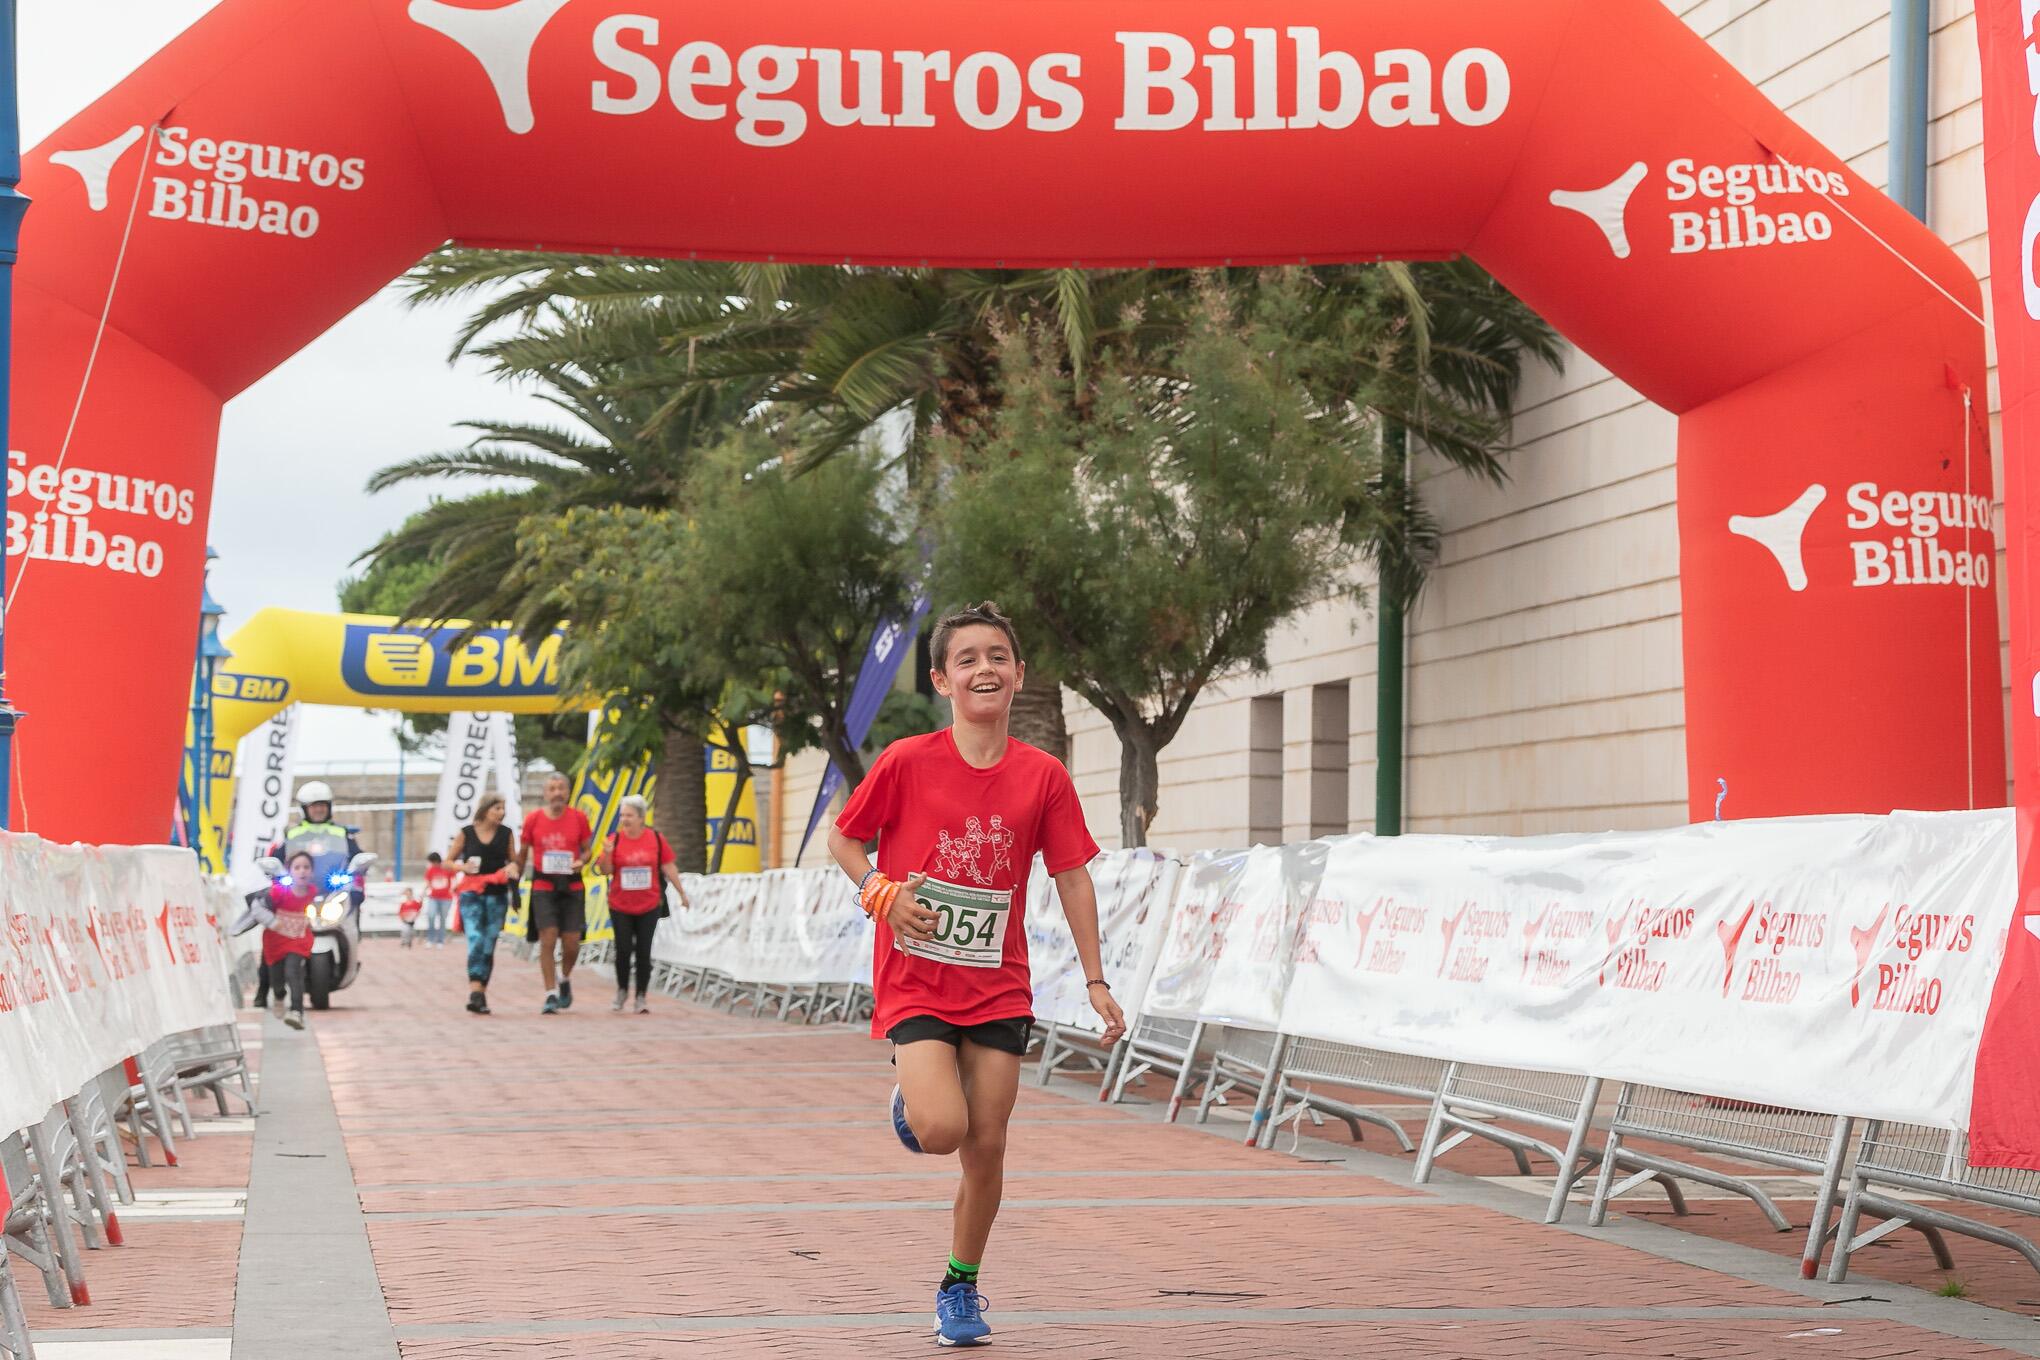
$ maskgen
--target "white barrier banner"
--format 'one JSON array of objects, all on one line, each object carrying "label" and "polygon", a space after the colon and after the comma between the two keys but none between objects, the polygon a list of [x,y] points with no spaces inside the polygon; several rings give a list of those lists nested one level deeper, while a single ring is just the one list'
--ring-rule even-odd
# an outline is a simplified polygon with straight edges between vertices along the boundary
[{"label": "white barrier banner", "polygon": [[868,983],[871,977],[873,928],[858,905],[855,885],[836,869],[784,869],[755,874],[684,877],[690,906],[661,922],[654,940],[654,958],[677,967],[709,967],[743,981],[780,985]]},{"label": "white barrier banner", "polygon": [[1595,1075],[1762,1103],[1950,1127],[1966,1127],[1978,1036],[2015,902],[2013,814],[1990,812],[1792,819],[1706,824],[1666,831],[1515,839],[1432,836],[1334,838],[1296,941],[1293,973],[1279,1006],[1279,1028],[1291,1033],[1436,1058]]},{"label": "white barrier banner", "polygon": [[267,876],[255,867],[256,861],[267,854],[270,846],[283,838],[291,808],[299,706],[293,703],[275,714],[241,739],[236,756],[235,804],[231,824],[228,871],[234,882],[249,893],[268,884]]},{"label": "white barrier banner", "polygon": [[[1089,865],[1097,895],[1104,974],[1127,1013],[1135,1013],[1148,989],[1182,866],[1166,851],[1139,849],[1106,852]],[[1053,880],[1038,857],[1030,881],[1026,923],[1036,1021],[1097,1033],[1103,1028],[1089,1001],[1087,982]]]},{"label": "white barrier banner", "polygon": [[1298,929],[1324,875],[1329,842],[1317,841],[1228,852],[1203,852],[1192,858],[1167,931],[1143,1008],[1144,1013],[1171,1018],[1197,1019],[1273,1031],[1280,1025],[1283,1000],[1295,961]]},{"label": "white barrier banner", "polygon": [[23,1128],[99,1073],[173,1033],[233,1020],[226,982],[226,951],[219,923],[220,893],[202,877],[192,852],[168,847],[104,848],[50,845],[33,836],[0,834],[0,915],[4,915],[4,939],[0,939],[0,1132]]},{"label": "white barrier banner", "polygon": [[[444,755],[427,847],[442,852],[472,819],[476,805],[488,791],[488,773],[498,754],[497,727],[508,727],[509,714],[477,712],[451,714],[445,736]],[[520,826],[521,822],[509,822],[507,807],[505,825]]]}]

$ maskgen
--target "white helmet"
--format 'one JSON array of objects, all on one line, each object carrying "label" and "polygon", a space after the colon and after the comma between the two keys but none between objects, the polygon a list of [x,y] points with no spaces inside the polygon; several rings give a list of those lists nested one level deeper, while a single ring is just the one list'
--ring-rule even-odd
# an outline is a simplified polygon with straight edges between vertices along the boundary
[{"label": "white helmet", "polygon": [[306,807],[318,803],[332,804],[333,796],[331,789],[325,782],[313,780],[301,785],[298,791],[296,800],[299,806]]}]

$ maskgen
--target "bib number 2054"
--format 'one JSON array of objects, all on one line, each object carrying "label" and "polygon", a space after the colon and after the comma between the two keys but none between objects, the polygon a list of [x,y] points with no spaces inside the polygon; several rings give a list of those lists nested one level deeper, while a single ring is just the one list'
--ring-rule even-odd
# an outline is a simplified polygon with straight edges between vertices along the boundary
[{"label": "bib number 2054", "polygon": [[1004,942],[1012,904],[1012,890],[994,890],[951,884],[930,878],[920,887],[916,902],[937,916],[932,938],[926,942],[895,936],[896,943],[903,951],[936,961],[965,967],[996,968],[1003,964]]}]

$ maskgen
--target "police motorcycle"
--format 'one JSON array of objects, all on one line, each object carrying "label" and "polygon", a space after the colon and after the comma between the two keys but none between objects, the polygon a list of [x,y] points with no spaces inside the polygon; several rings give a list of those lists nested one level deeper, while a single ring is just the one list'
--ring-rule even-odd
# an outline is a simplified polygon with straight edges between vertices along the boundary
[{"label": "police motorcycle", "polygon": [[[361,964],[361,876],[378,861],[375,854],[360,850],[351,829],[330,821],[332,793],[322,781],[310,781],[299,789],[297,797],[303,816],[256,866],[271,880],[285,886],[290,882],[286,864],[300,850],[312,855],[314,880],[322,894],[308,911],[313,934],[312,953],[306,972],[306,990],[313,1010],[327,1010],[332,993],[348,986],[358,977]],[[246,897],[254,923],[245,915],[236,929],[247,928],[269,916],[266,886]]]}]

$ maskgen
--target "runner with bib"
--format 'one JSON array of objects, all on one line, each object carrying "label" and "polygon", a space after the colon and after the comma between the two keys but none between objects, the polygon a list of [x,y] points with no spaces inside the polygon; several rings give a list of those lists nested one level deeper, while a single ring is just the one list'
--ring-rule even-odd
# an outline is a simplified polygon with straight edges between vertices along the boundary
[{"label": "runner with bib", "polygon": [[[1095,891],[1086,867],[1097,852],[1068,772],[1054,757],[1009,736],[1009,706],[1025,678],[1016,633],[995,605],[986,602],[941,619],[931,639],[932,683],[953,706],[952,728],[896,741],[882,753],[837,820],[829,841],[834,860],[858,883],[865,911],[877,919],[872,1034],[892,1040],[899,1079],[890,1105],[893,1129],[909,1151],[958,1155],[963,1175],[954,1213],[951,1256],[936,1295],[936,1335],[942,1346],[977,1345],[989,1340],[978,1273],[1001,1200],[1006,1134],[1033,1022],[1024,911],[1029,873],[1038,852],[1054,880],[1109,1046],[1124,1032],[1124,1018],[1102,973]],[[873,868],[864,846],[878,839],[878,866]]]}]

